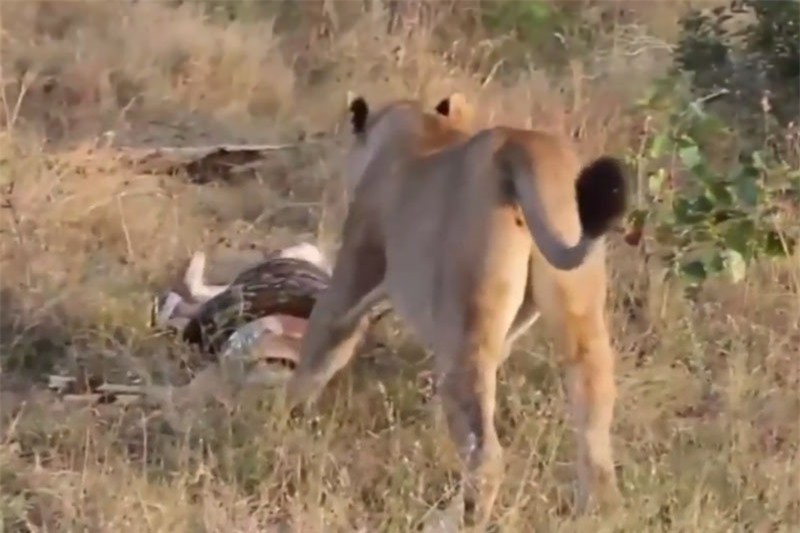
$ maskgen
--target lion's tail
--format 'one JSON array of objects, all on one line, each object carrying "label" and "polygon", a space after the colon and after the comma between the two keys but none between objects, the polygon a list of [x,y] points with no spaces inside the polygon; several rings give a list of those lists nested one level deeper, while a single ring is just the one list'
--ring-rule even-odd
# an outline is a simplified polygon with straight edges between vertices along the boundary
[{"label": "lion's tail", "polygon": [[522,209],[526,222],[539,249],[548,262],[559,270],[571,270],[581,265],[591,250],[595,241],[606,233],[616,219],[624,213],[627,207],[627,183],[619,161],[607,156],[598,158],[582,169],[576,181],[575,190],[582,232],[579,242],[573,246],[569,246],[556,235],[547,219],[528,152],[519,142],[508,139],[497,153],[504,177],[508,182]]}]

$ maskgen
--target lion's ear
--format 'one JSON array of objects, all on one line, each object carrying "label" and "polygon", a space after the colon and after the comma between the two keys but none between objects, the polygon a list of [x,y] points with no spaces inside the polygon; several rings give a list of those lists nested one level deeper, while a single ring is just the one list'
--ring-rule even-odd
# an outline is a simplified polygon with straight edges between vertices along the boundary
[{"label": "lion's ear", "polygon": [[448,117],[453,125],[457,127],[468,128],[472,125],[474,114],[474,110],[471,104],[468,103],[466,98],[462,93],[456,92],[440,101],[435,108],[436,112],[443,116]]},{"label": "lion's ear", "polygon": [[364,98],[348,91],[347,96],[347,102],[351,117],[351,123],[353,127],[353,133],[358,134],[363,133],[369,113],[369,106]]},{"label": "lion's ear", "polygon": [[445,116],[449,116],[450,112],[450,96],[441,100],[435,107],[435,111],[441,115]]}]

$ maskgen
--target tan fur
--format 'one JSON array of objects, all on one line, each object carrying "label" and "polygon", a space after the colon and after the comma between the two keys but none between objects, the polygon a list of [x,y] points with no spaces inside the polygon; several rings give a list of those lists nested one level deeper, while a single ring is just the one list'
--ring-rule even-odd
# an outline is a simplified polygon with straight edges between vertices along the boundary
[{"label": "tan fur", "polygon": [[[449,103],[449,112],[447,116],[437,112],[430,111],[423,114],[423,137],[420,141],[420,146],[423,152],[434,152],[455,142],[465,139],[467,135],[473,131],[474,109],[468,102],[463,94],[456,92],[445,98]],[[360,178],[364,174],[365,155],[363,151],[351,151],[348,155],[345,165],[345,179],[347,196],[351,198]],[[348,107],[355,98],[355,95],[348,91],[347,98]]]},{"label": "tan fur", "polygon": [[444,121],[444,126],[458,130],[463,133],[471,133],[473,129],[475,111],[473,107],[462,93],[456,92],[450,95],[448,99],[450,109],[447,116],[439,119]]},{"label": "tan fur", "polygon": [[[503,470],[502,450],[494,428],[496,373],[515,341],[533,322],[537,306],[555,338],[568,368],[568,391],[578,431],[578,454],[581,508],[591,491],[607,502],[618,498],[608,433],[615,399],[614,360],[604,315],[606,292],[605,252],[601,238],[583,248],[583,256],[570,255],[560,270],[546,260],[531,234],[552,232],[560,240],[558,253],[578,250],[562,243],[579,241],[581,230],[575,199],[575,181],[582,167],[569,140],[540,132],[497,127],[468,136],[468,124],[455,127],[435,115],[423,112],[414,101],[396,101],[370,114],[365,135],[357,138],[345,168],[357,187],[346,219],[331,285],[313,307],[298,366],[286,390],[291,405],[313,400],[333,375],[347,364],[366,326],[364,312],[386,294],[398,315],[435,354],[438,385],[450,431],[464,461],[465,519],[485,526],[497,494]],[[522,169],[512,160],[512,174],[532,170],[542,213],[524,209],[498,192],[499,171],[496,162],[508,146],[525,151],[532,167]]]}]

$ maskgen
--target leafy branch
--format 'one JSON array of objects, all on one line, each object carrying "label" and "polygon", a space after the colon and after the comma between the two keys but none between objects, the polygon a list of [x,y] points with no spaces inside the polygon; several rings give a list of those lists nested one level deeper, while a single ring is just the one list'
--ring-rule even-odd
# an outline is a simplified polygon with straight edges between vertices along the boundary
[{"label": "leafy branch", "polygon": [[703,145],[705,139],[723,137],[727,132],[725,124],[704,109],[708,101],[727,95],[723,89],[703,98],[679,105],[669,96],[677,93],[673,83],[663,83],[647,98],[639,104],[642,110],[651,114],[666,107],[667,111],[660,128],[647,127],[639,150],[628,155],[640,178],[638,207],[629,214],[629,244],[636,244],[647,234],[642,245],[661,259],[669,274],[680,276],[691,286],[697,286],[711,276],[725,274],[735,283],[744,279],[749,265],[760,258],[783,257],[792,253],[797,239],[785,231],[787,213],[800,204],[800,172],[771,150],[739,150],[733,163],[713,164],[710,158],[711,150]]}]

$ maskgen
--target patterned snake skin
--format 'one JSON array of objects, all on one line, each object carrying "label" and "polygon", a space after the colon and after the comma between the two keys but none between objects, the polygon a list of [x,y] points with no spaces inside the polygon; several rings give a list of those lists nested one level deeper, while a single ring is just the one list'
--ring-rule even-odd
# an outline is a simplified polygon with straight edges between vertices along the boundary
[{"label": "patterned snake skin", "polygon": [[204,304],[199,314],[190,321],[183,332],[183,339],[192,344],[199,344],[204,352],[218,354],[226,340],[240,327],[250,321],[270,315],[281,314],[307,319],[310,315],[318,294],[329,286],[331,277],[326,271],[303,259],[273,257],[239,274],[227,289]]}]

